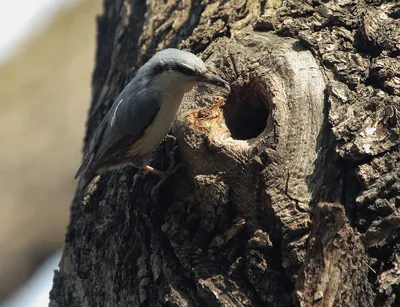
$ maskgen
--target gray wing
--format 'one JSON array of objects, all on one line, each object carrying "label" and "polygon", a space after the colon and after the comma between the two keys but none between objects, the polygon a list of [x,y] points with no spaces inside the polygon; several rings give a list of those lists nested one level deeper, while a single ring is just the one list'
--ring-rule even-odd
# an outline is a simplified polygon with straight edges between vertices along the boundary
[{"label": "gray wing", "polygon": [[85,158],[75,177],[76,178],[86,173],[90,173],[117,155],[122,151],[136,142],[143,134],[154,119],[158,112],[161,104],[155,92],[145,91],[145,87],[141,88],[134,88],[131,81],[118,97],[111,108],[108,112],[99,126],[96,130]]}]

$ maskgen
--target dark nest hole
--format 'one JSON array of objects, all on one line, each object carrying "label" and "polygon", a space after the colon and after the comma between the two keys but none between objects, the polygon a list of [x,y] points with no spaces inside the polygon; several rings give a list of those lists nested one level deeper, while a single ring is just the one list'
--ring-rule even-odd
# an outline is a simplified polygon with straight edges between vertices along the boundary
[{"label": "dark nest hole", "polygon": [[268,118],[270,111],[270,105],[267,85],[261,80],[256,79],[251,82],[242,86],[231,85],[231,92],[223,109],[224,120],[227,126],[233,139],[241,140],[245,140],[257,137],[263,132],[266,127]]}]

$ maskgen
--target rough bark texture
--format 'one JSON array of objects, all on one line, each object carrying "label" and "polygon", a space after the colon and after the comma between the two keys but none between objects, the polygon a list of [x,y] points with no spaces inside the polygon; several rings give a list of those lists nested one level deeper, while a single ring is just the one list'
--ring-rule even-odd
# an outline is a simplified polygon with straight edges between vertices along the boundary
[{"label": "rough bark texture", "polygon": [[400,184],[399,180],[400,88],[400,6],[394,2],[366,1],[194,1],[105,1],[104,13],[98,20],[98,47],[96,67],[93,77],[93,100],[87,128],[88,137],[137,68],[159,49],[176,46],[199,54],[210,67],[232,82],[232,92],[210,88],[198,88],[187,94],[171,134],[154,154],[153,165],[166,169],[168,162],[168,152],[176,142],[180,148],[180,159],[187,167],[163,186],[154,203],[149,195],[158,178],[132,168],[103,175],[90,202],[83,208],[74,201],[60,269],[55,274],[50,306],[395,306],[400,304]]}]

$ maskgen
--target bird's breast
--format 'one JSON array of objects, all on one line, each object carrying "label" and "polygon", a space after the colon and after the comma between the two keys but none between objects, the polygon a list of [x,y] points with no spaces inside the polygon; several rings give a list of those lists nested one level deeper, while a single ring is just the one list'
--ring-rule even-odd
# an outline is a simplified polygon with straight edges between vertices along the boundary
[{"label": "bird's breast", "polygon": [[184,93],[178,93],[176,94],[168,95],[162,104],[159,110],[152,123],[146,130],[144,134],[133,146],[130,151],[132,154],[142,156],[149,154],[159,145],[170,129],[181,103]]}]

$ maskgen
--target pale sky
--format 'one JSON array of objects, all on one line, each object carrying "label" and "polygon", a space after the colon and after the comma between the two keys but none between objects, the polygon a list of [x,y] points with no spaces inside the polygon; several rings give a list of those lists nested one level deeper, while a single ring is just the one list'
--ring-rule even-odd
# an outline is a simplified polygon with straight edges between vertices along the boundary
[{"label": "pale sky", "polygon": [[61,250],[48,259],[36,272],[32,277],[20,290],[16,292],[7,300],[1,304],[1,307],[47,307],[49,303],[49,292],[52,286],[53,274],[54,276],[53,270],[58,269],[58,264],[61,258]]},{"label": "pale sky", "polygon": [[80,0],[0,0],[0,64],[4,62],[21,44],[24,40],[40,33],[49,23],[59,9],[68,5],[75,5]]},{"label": "pale sky", "polygon": [[[67,6],[76,4],[79,0],[0,0],[0,65],[6,61],[22,44],[25,40],[30,39],[39,34],[52,20],[59,9]],[[53,270],[57,269],[62,252],[58,252],[45,262],[38,270],[27,284],[13,295],[6,301],[0,307],[44,307],[48,306],[49,300],[49,292],[52,286]]]}]

